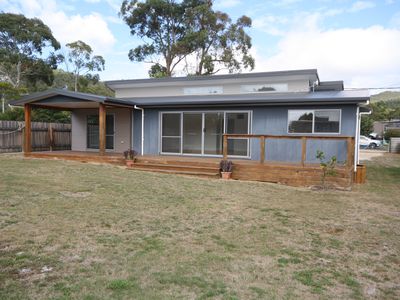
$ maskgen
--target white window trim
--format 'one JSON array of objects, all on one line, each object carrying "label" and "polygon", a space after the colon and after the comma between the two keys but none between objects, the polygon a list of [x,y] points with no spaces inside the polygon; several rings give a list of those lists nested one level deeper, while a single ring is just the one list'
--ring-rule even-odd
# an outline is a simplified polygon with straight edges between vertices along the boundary
[{"label": "white window trim", "polygon": [[[226,124],[227,126],[226,117],[226,113],[248,113],[248,131],[250,135],[252,133],[253,117],[253,110],[205,110],[207,111],[199,110],[191,110],[189,111],[159,111],[159,139],[158,152],[162,155],[176,155],[187,156],[210,157],[223,157],[223,155],[204,154],[204,148],[201,154],[191,154],[183,153],[183,113],[198,113],[203,115],[202,119],[204,123],[204,121],[204,113],[223,113],[223,134],[226,134]],[[180,152],[175,153],[169,152],[162,152],[162,138],[167,136],[162,135],[162,118],[164,114],[180,114],[180,131],[181,135],[175,137],[179,137],[181,143],[180,148]],[[237,138],[240,139],[248,139],[247,146],[247,156],[228,155],[229,158],[251,159],[251,138]],[[203,142],[204,135],[202,135],[202,146]],[[203,129],[204,125],[203,123]]]},{"label": "white window trim", "polygon": [[[288,109],[287,116],[287,134],[294,135],[339,135],[341,134],[342,120],[342,109]],[[339,131],[337,132],[315,132],[314,128],[315,126],[315,112],[318,111],[338,111],[339,113]],[[312,132],[308,133],[306,132],[303,133],[299,132],[290,132],[289,129],[290,120],[289,119],[289,112],[292,111],[300,111],[298,110],[304,111],[308,111],[313,113],[312,128]]]}]

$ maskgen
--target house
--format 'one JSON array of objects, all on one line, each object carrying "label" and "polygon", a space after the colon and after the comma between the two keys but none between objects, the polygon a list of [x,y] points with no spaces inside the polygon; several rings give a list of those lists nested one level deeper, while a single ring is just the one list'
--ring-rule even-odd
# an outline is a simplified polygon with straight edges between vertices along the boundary
[{"label": "house", "polygon": [[[60,90],[52,90],[30,95],[14,101],[13,105],[25,106],[25,119],[30,120],[31,107],[40,107],[72,110],[72,152],[98,151],[102,155],[109,155],[113,152],[120,153],[129,148],[137,150],[141,154],[143,169],[146,164],[160,166],[160,160],[171,161],[176,165],[186,161],[188,165],[198,162],[217,162],[223,157],[235,160],[235,178],[288,183],[292,177],[301,182],[307,170],[315,170],[317,149],[325,152],[326,157],[336,156],[351,172],[343,173],[347,183],[351,181],[358,164],[358,142],[360,122],[360,113],[367,110],[366,106],[369,102],[368,91],[345,91],[342,81],[321,82],[316,69],[208,76],[180,77],[153,79],[117,80],[105,82],[115,93],[115,97],[106,97]],[[279,162],[277,172],[286,176],[272,176],[273,162]],[[25,152],[30,153],[30,137],[27,136]]]},{"label": "house", "polygon": [[382,121],[377,121],[373,122],[373,132],[376,136],[381,137],[383,137],[386,131],[389,130],[400,130],[400,119],[396,119],[392,120]]}]

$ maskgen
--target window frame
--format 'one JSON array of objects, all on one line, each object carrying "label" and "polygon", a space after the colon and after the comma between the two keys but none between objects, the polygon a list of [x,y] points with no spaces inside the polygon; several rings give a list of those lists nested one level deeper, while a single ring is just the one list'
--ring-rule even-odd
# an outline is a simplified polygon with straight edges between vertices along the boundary
[{"label": "window frame", "polygon": [[[276,83],[262,83],[256,84],[258,83],[252,84],[242,84],[240,87],[240,92],[243,93],[247,94],[260,93],[285,93],[289,92],[289,84],[287,83],[278,82]],[[273,88],[274,84],[276,86],[280,85],[284,85],[286,88],[286,90],[282,91],[278,90],[270,91],[250,91],[246,90],[246,87],[257,86],[269,86]]]},{"label": "window frame", "polygon": [[[223,94],[224,92],[223,86],[222,85],[220,86],[199,86],[183,87],[183,94],[186,95],[190,96],[193,95],[214,95]],[[188,93],[187,91],[191,89],[194,90],[199,89],[197,90],[205,89],[214,90],[217,92],[200,92]]]},{"label": "window frame", "polygon": [[[303,109],[288,109],[287,114],[287,125],[286,130],[287,128],[287,134],[294,135],[339,135],[341,134],[342,120],[342,109],[313,109],[305,109],[301,108]],[[329,111],[334,111],[339,112],[339,127],[338,132],[315,132],[315,112],[319,112],[320,111],[326,112]],[[312,125],[312,132],[290,132],[289,129],[290,122],[289,117],[289,112],[292,111],[299,111],[299,110],[311,112],[313,114]]]},{"label": "window frame", "polygon": [[[197,113],[202,114],[203,129],[204,127],[204,114],[209,113],[223,113],[223,134],[226,134],[226,128],[227,124],[226,113],[248,113],[248,130],[249,134],[252,134],[253,118],[253,111],[251,110],[187,110],[189,111],[181,110],[175,111],[159,111],[159,138],[158,153],[162,155],[175,155],[188,156],[211,157],[223,157],[223,155],[204,154],[204,133],[202,133],[202,154],[191,154],[183,153],[183,113]],[[165,114],[180,114],[181,125],[180,130],[181,137],[180,148],[180,152],[175,153],[169,152],[162,152],[162,135],[163,115]],[[250,159],[251,157],[251,138],[230,138],[233,139],[247,139],[247,156],[227,155],[231,158]]]}]

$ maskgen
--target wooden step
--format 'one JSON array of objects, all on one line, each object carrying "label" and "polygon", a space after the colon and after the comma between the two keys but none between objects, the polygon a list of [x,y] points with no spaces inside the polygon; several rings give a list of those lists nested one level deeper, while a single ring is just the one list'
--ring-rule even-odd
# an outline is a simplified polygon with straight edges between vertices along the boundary
[{"label": "wooden step", "polygon": [[176,171],[189,171],[202,172],[215,173],[219,173],[219,168],[215,166],[212,167],[208,166],[192,165],[187,163],[171,164],[150,163],[136,162],[135,163],[133,167],[145,168],[154,169],[175,170]]},{"label": "wooden step", "polygon": [[127,169],[134,170],[138,170],[142,171],[153,172],[169,174],[174,174],[183,175],[196,176],[212,178],[218,178],[219,176],[219,172],[214,172],[194,171],[175,170],[163,169],[158,169],[143,167],[134,166],[130,168]]},{"label": "wooden step", "polygon": [[201,158],[196,160],[196,159],[191,158],[193,159],[178,160],[173,158],[159,157],[161,158],[150,157],[152,158],[142,157],[138,157],[136,161],[138,163],[144,163],[170,165],[181,165],[198,166],[203,167],[218,168],[219,170],[219,161],[214,162],[206,161],[202,160]]}]

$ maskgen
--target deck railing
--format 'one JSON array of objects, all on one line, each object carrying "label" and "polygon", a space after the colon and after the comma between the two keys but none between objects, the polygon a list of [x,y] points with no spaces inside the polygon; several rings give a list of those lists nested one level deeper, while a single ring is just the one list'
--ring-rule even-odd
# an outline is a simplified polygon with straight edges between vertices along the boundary
[{"label": "deck railing", "polygon": [[354,141],[354,137],[348,136],[333,136],[315,135],[311,136],[285,135],[277,135],[255,134],[223,134],[223,156],[226,160],[228,156],[228,139],[242,138],[251,139],[258,138],[260,141],[260,163],[265,163],[265,144],[267,139],[297,139],[302,141],[301,154],[301,160],[300,162],[303,167],[305,166],[306,157],[307,153],[307,140],[345,140],[347,144],[347,155],[346,164],[350,169],[353,165],[354,161],[354,150],[355,146]]}]

